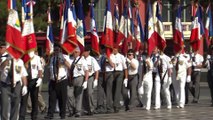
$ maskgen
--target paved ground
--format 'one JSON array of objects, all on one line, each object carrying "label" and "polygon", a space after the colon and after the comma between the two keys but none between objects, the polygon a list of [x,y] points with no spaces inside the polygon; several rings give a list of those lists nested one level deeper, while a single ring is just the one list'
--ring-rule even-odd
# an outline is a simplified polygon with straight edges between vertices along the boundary
[{"label": "paved ground", "polygon": [[[92,116],[81,116],[80,118],[76,118],[72,117],[71,118],[67,117],[66,120],[144,120],[142,119],[148,120],[146,119],[153,120],[209,120],[213,119],[213,107],[210,107],[210,96],[208,87],[206,83],[202,83],[201,91],[200,100],[198,104],[194,104],[190,103],[187,105],[182,109],[175,108],[175,106],[170,110],[168,110],[164,107],[160,109],[162,110],[155,110],[151,109],[150,111],[147,111],[142,108],[138,108],[135,110],[131,112],[126,112],[123,110],[122,109],[119,113],[107,114],[96,114]],[[38,118],[40,118],[37,120],[45,120],[44,117],[47,114],[39,114]],[[60,118],[58,115],[58,113],[55,113],[55,115],[54,120],[59,120]],[[44,92],[42,93],[45,98],[45,101],[47,101],[47,92]],[[31,116],[27,115],[25,120],[29,120]],[[190,100],[192,100],[192,98],[190,95]]]}]

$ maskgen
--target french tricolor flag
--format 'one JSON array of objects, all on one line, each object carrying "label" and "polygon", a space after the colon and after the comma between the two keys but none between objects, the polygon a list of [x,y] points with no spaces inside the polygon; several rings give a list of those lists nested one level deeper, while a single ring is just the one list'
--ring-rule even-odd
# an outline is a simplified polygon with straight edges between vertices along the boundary
[{"label": "french tricolor flag", "polygon": [[192,47],[193,50],[195,51],[199,50],[200,46],[200,42],[202,38],[202,36],[204,33],[204,27],[202,21],[202,9],[200,5],[199,5],[197,9],[197,10],[194,20],[192,22],[192,27],[190,39],[190,43]]},{"label": "french tricolor flag", "polygon": [[25,51],[25,47],[23,41],[22,42],[21,32],[21,28],[19,19],[17,10],[16,9],[16,0],[8,0],[8,7],[9,13],[7,25],[6,30],[6,36],[7,50],[8,52],[12,57],[16,59],[21,58]]},{"label": "french tricolor flag", "polygon": [[112,53],[113,41],[113,28],[112,15],[110,9],[111,11],[110,5],[111,7],[111,3],[110,0],[107,0],[107,4],[105,18],[106,18],[105,23],[105,39],[106,53],[107,57],[110,57],[111,51]]},{"label": "french tricolor flag", "polygon": [[127,11],[127,7],[125,4],[124,9],[124,10],[120,20],[120,25],[119,26],[117,38],[116,42],[115,42],[117,46],[122,47],[122,42],[125,41],[123,40],[127,38],[127,13],[128,15]]},{"label": "french tricolor flag", "polygon": [[95,19],[94,12],[94,7],[93,9],[94,6],[92,2],[91,5],[91,15],[90,13],[91,21],[91,27],[90,25],[91,29],[90,27],[91,33],[91,41],[92,49],[95,53],[99,55],[100,54],[99,47],[99,37],[97,31]]},{"label": "french tricolor flag", "polygon": [[146,23],[146,37],[148,45],[148,53],[149,57],[152,53],[152,52],[156,46],[155,38],[154,33],[154,24],[152,11],[152,7],[150,2],[148,2],[147,12]]},{"label": "french tricolor flag", "polygon": [[50,7],[47,13],[48,13],[48,20],[47,33],[46,38],[47,36],[46,45],[46,53],[47,55],[51,55],[53,53],[54,39],[52,29],[52,23],[51,25],[52,21],[51,18],[51,14]]},{"label": "french tricolor flag", "polygon": [[141,46],[142,41],[143,41],[145,36],[144,35],[144,31],[142,25],[141,19],[140,16],[139,9],[137,9],[136,13],[137,23],[137,27],[135,31],[135,36],[136,40],[135,51],[138,52]]},{"label": "french tricolor flag", "polygon": [[181,20],[182,6],[179,6],[178,10],[177,11],[176,16],[175,27],[173,36],[174,44],[174,49],[175,53],[179,53],[182,49],[184,45],[183,33]]},{"label": "french tricolor flag", "polygon": [[114,38],[114,42],[116,42],[117,38],[118,31],[119,29],[119,13],[118,4],[115,4],[114,7],[114,20],[113,18],[114,22],[113,20],[113,26]]},{"label": "french tricolor flag", "polygon": [[61,20],[62,20],[61,23],[62,27],[61,25],[61,39],[60,44],[61,44],[64,51],[68,54],[72,54],[77,46],[78,46],[78,44],[76,36],[76,18],[75,13],[72,12],[75,12],[74,4],[70,4],[70,0],[66,0],[64,11],[64,13]]},{"label": "french tricolor flag", "polygon": [[211,38],[213,37],[213,31],[212,16],[211,10],[211,6],[210,3],[206,11],[207,16],[206,21],[205,28],[205,32],[206,38],[207,46],[209,46],[211,42]]},{"label": "french tricolor flag", "polygon": [[[162,19],[162,14],[159,2],[155,2],[157,3],[156,8],[156,16],[154,21],[155,23],[155,30],[154,34],[155,36],[156,44],[159,50],[164,51],[164,50],[166,46],[166,42],[164,34],[163,24]],[[155,6],[155,3],[154,4]]]}]

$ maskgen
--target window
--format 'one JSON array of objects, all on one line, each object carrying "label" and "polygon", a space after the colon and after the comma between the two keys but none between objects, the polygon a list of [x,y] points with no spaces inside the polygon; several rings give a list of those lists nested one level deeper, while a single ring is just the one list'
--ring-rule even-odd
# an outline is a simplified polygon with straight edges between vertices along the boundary
[{"label": "window", "polygon": [[102,31],[103,27],[103,21],[106,5],[106,1],[104,0],[99,0],[96,4],[95,9],[94,7],[95,17],[97,29],[98,31]]},{"label": "window", "polygon": [[172,5],[170,1],[171,0],[163,0],[162,2],[163,6],[162,11],[162,21],[165,22],[172,22]]}]

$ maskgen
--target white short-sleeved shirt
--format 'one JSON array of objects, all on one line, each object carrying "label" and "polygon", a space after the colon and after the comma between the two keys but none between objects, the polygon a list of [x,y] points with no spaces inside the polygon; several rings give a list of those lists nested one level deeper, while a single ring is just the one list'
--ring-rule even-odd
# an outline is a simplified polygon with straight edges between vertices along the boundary
[{"label": "white short-sleeved shirt", "polygon": [[[158,73],[159,72],[157,66],[154,64],[157,64],[158,66],[159,62],[158,58],[159,59],[160,59],[159,56],[159,54],[157,54],[156,53],[155,58],[154,60],[154,55],[150,56],[152,57],[150,58],[153,64],[153,71],[154,73]],[[156,63],[157,61],[158,63]]]},{"label": "white short-sleeved shirt", "polygon": [[[13,71],[14,69],[13,73],[14,83],[19,82],[21,82],[23,76],[24,77],[28,76],[26,69],[22,60],[20,59],[12,59],[14,60]],[[1,73],[1,81],[7,83],[8,83],[7,78],[9,72],[11,67],[12,61],[13,60],[10,60],[8,65],[6,65],[3,69]]]},{"label": "white short-sleeved shirt", "polygon": [[95,72],[100,70],[100,67],[97,61],[94,57],[90,56],[86,57],[88,58],[85,58],[86,61],[88,66],[89,76],[92,76]]},{"label": "white short-sleeved shirt", "polygon": [[162,59],[162,68],[164,74],[168,68],[169,69],[173,67],[172,63],[171,62],[171,58],[164,54],[162,54],[161,56],[160,54],[160,59]]},{"label": "white short-sleeved shirt", "polygon": [[[114,67],[112,67],[109,63],[108,59],[106,59],[106,66],[105,64],[106,68],[105,66],[106,72],[110,72],[114,71]],[[113,60],[114,62],[114,58],[112,54],[110,56],[111,61],[114,63]]]},{"label": "white short-sleeved shirt", "polygon": [[116,54],[112,54],[112,61],[115,65],[115,69],[114,67],[115,71],[122,71],[126,69],[127,69],[126,60],[124,56],[122,54],[118,53]]},{"label": "white short-sleeved shirt", "polygon": [[35,55],[34,56],[31,60],[30,62],[31,66],[31,75],[32,79],[38,78],[39,76],[38,75],[38,71],[41,70],[42,72],[42,69],[41,60],[39,56]]},{"label": "white short-sleeved shirt", "polygon": [[[194,55],[196,54],[192,53],[192,57],[196,58],[194,59],[196,60],[191,62],[195,62],[196,65],[199,65],[203,63],[204,59],[202,55],[198,54]],[[200,71],[202,69],[198,68],[195,68],[194,71]]]},{"label": "white short-sleeved shirt", "polygon": [[[82,56],[81,57],[79,56],[75,59],[75,66],[73,72],[73,77],[77,77],[84,76],[85,75],[85,71],[89,70],[88,69],[88,67],[86,59]],[[73,62],[74,60],[70,61]]]},{"label": "white short-sleeved shirt", "polygon": [[144,75],[144,78],[148,78],[146,77],[150,78],[148,77],[152,76],[153,68],[153,62],[148,56],[148,59],[147,57],[145,61],[147,61],[151,64],[150,65],[148,70],[148,65],[146,63],[146,69],[147,67],[146,72]]},{"label": "white short-sleeved shirt", "polygon": [[130,62],[128,65],[128,74],[131,75],[136,75],[138,73],[139,61],[134,58],[131,60],[131,64],[134,64],[136,68],[137,69],[133,69],[130,65]]},{"label": "white short-sleeved shirt", "polygon": [[[187,73],[187,70],[190,66],[191,68],[191,63],[189,62],[188,61],[186,57],[185,58],[183,54],[180,54],[179,57],[179,62],[178,66],[177,79],[178,79],[182,77],[186,77]],[[175,66],[177,62],[177,59],[176,57]],[[175,56],[177,57],[179,56]]]},{"label": "white short-sleeved shirt", "polygon": [[[67,79],[68,73],[68,69],[65,64],[63,65],[59,65],[59,68],[57,76],[57,80],[61,80],[63,77],[63,79]],[[53,80],[54,80],[54,73],[53,69],[55,57],[56,56],[52,56],[50,60],[50,79]],[[67,62],[71,64],[71,61],[68,55],[63,55],[63,56],[66,60]]]}]

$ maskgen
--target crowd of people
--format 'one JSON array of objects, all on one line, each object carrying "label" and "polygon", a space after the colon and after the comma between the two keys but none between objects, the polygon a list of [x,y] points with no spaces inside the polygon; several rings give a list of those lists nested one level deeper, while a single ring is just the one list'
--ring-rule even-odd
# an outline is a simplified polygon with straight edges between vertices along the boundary
[{"label": "crowd of people", "polygon": [[[110,55],[106,55],[105,47],[101,46],[101,52],[100,56],[92,56],[90,47],[86,46],[83,52],[77,47],[71,56],[63,54],[61,47],[57,44],[54,45],[54,53],[48,58],[43,59],[36,54],[33,57],[29,62],[25,63],[20,59],[13,59],[6,51],[6,46],[4,42],[0,42],[0,53],[1,57],[0,61],[1,91],[0,103],[1,107],[1,120],[24,120],[27,112],[28,106],[30,106],[31,119],[36,120],[38,115],[39,107],[41,112],[48,112],[44,117],[46,119],[54,119],[55,108],[59,107],[59,116],[65,120],[67,111],[69,112],[68,117],[79,117],[83,115],[88,115],[108,113],[117,113],[122,109],[121,100],[126,111],[133,111],[137,106],[141,106],[146,110],[150,110],[153,108],[154,110],[165,109],[161,107],[162,103],[166,103],[166,109],[172,109],[172,107],[183,108],[189,103],[188,95],[188,91],[190,91],[193,97],[192,103],[199,103],[200,86],[200,80],[201,68],[205,67],[209,70],[207,75],[212,101],[213,103],[213,85],[212,81],[213,73],[213,46],[210,46],[209,53],[206,58],[205,58],[196,51],[188,53],[182,51],[175,55],[169,56],[155,48],[151,55],[141,49],[137,55],[133,49],[128,50],[127,55],[124,55],[119,52],[118,46],[113,46],[113,51]],[[45,105],[41,92],[44,72],[48,73],[48,99],[48,105]],[[94,89],[98,90],[96,96],[97,100],[94,100]],[[44,65],[48,68],[44,71]],[[29,98],[32,100],[29,102]]]}]

